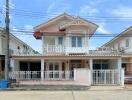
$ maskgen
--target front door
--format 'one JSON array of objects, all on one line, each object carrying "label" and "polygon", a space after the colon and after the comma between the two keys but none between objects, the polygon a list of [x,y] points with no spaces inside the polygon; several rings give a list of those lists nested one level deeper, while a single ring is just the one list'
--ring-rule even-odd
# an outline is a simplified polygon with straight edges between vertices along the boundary
[{"label": "front door", "polygon": [[71,69],[73,72],[74,68],[81,68],[82,66],[81,65],[81,61],[79,60],[72,60],[71,63]]},{"label": "front door", "polygon": [[72,77],[74,77],[74,68],[81,68],[82,67],[81,60],[72,60],[71,63],[70,70],[72,71],[71,76]]},{"label": "front door", "polygon": [[59,77],[59,63],[57,62],[53,63],[49,63],[49,78],[52,79],[58,79]]}]

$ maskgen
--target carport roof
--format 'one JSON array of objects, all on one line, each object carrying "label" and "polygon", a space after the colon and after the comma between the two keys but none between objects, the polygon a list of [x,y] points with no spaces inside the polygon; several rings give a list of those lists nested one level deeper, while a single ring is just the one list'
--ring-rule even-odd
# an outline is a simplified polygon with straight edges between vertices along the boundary
[{"label": "carport roof", "polygon": [[49,60],[54,59],[59,59],[57,60],[62,59],[91,59],[89,58],[96,59],[112,59],[121,58],[121,55],[115,54],[94,54],[80,55],[63,55],[55,54],[57,55],[53,54],[41,55],[40,53],[39,55],[37,54],[35,55],[17,55],[11,56],[15,59],[32,59],[33,60],[44,59],[48,60],[47,59]]}]

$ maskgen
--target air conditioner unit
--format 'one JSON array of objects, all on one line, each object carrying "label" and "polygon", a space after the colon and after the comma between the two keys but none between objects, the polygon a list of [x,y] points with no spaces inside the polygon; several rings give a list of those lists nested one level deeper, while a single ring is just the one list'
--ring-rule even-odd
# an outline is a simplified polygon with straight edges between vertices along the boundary
[{"label": "air conditioner unit", "polygon": [[120,47],[118,50],[120,51],[118,52],[125,53],[125,48],[124,47]]}]

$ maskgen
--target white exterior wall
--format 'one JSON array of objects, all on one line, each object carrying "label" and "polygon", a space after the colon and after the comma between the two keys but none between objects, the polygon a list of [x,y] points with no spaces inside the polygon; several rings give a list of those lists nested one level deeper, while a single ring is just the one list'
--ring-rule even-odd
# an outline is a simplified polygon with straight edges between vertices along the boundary
[{"label": "white exterior wall", "polygon": [[[119,38],[110,43],[105,46],[112,48],[116,50],[118,50],[118,45],[120,42],[120,47],[124,49],[125,51],[125,53],[132,53],[132,37],[130,36],[131,37],[127,36],[129,37],[125,37],[121,36],[123,37],[117,37]],[[129,47],[126,47],[126,40],[129,39]],[[132,34],[132,31],[129,31],[127,34],[130,35],[128,34]]]},{"label": "white exterior wall", "polygon": [[[14,54],[18,54],[18,51],[22,53],[23,53],[24,49],[25,51],[28,50],[26,51],[30,50],[32,54],[34,51],[34,50],[23,42],[16,37],[14,35],[10,34],[10,38],[9,45],[10,50],[14,51],[9,53],[12,55],[12,52]],[[6,53],[6,37],[4,33],[1,33],[3,31],[0,30],[0,55],[5,55]],[[11,58],[10,61],[10,66],[12,69],[13,70],[18,70],[19,68],[19,62]],[[18,45],[20,49],[19,51],[18,49]]]},{"label": "white exterior wall", "polygon": [[[71,34],[66,34],[66,36],[62,36],[63,38],[63,43],[62,47],[64,47],[66,51],[65,50],[66,55],[68,53],[89,53],[89,40],[88,33],[89,35],[88,29],[84,27],[79,27],[81,28],[78,27],[74,28],[68,28],[66,31],[66,33],[73,33],[72,36],[79,36],[75,34],[77,33],[81,33],[80,32],[84,35],[82,35],[82,47],[72,47],[71,43],[72,39],[71,41],[72,37],[71,39]],[[56,47],[59,46],[58,43],[58,37],[61,37],[59,36],[44,36],[42,40],[42,46],[43,50],[41,51],[45,51],[46,48],[48,48],[47,45],[56,46]]]}]

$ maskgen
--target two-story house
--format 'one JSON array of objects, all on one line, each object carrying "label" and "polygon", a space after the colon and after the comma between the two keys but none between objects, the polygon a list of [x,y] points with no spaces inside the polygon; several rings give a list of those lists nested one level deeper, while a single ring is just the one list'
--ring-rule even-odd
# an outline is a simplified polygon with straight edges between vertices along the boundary
[{"label": "two-story house", "polygon": [[126,68],[125,69],[125,74],[126,76],[130,75],[131,77],[132,73],[132,26],[128,28],[121,33],[117,36],[102,46],[103,47],[107,47],[117,51],[118,53],[122,54],[122,67]]},{"label": "two-story house", "polygon": [[122,72],[121,65],[121,56],[112,51],[108,52],[93,51],[89,51],[89,41],[92,36],[99,26],[95,24],[80,17],[74,17],[65,13],[62,14],[50,20],[35,27],[34,28],[35,34],[34,32],[34,37],[37,39],[42,41],[42,54],[38,54],[34,55],[26,54],[13,55],[13,59],[18,62],[15,67],[15,71],[12,73],[10,77],[17,79],[23,84],[31,84],[36,81],[31,82],[33,81],[31,80],[41,80],[42,84],[60,84],[81,85],[89,85],[87,86],[94,85],[119,85],[124,84],[122,80],[124,78],[122,77],[121,77],[123,70]]},{"label": "two-story house", "polygon": [[[25,54],[32,54],[36,52],[28,45],[22,41],[12,34],[10,34],[9,48],[10,52],[10,56],[12,56],[12,54],[22,54],[20,53]],[[2,28],[0,28],[0,71],[3,75],[4,74],[5,62],[6,48],[6,36],[4,32],[4,29]],[[11,57],[10,59],[10,64],[11,62],[10,70],[14,70],[14,65],[15,67],[14,62],[14,61]]]}]

